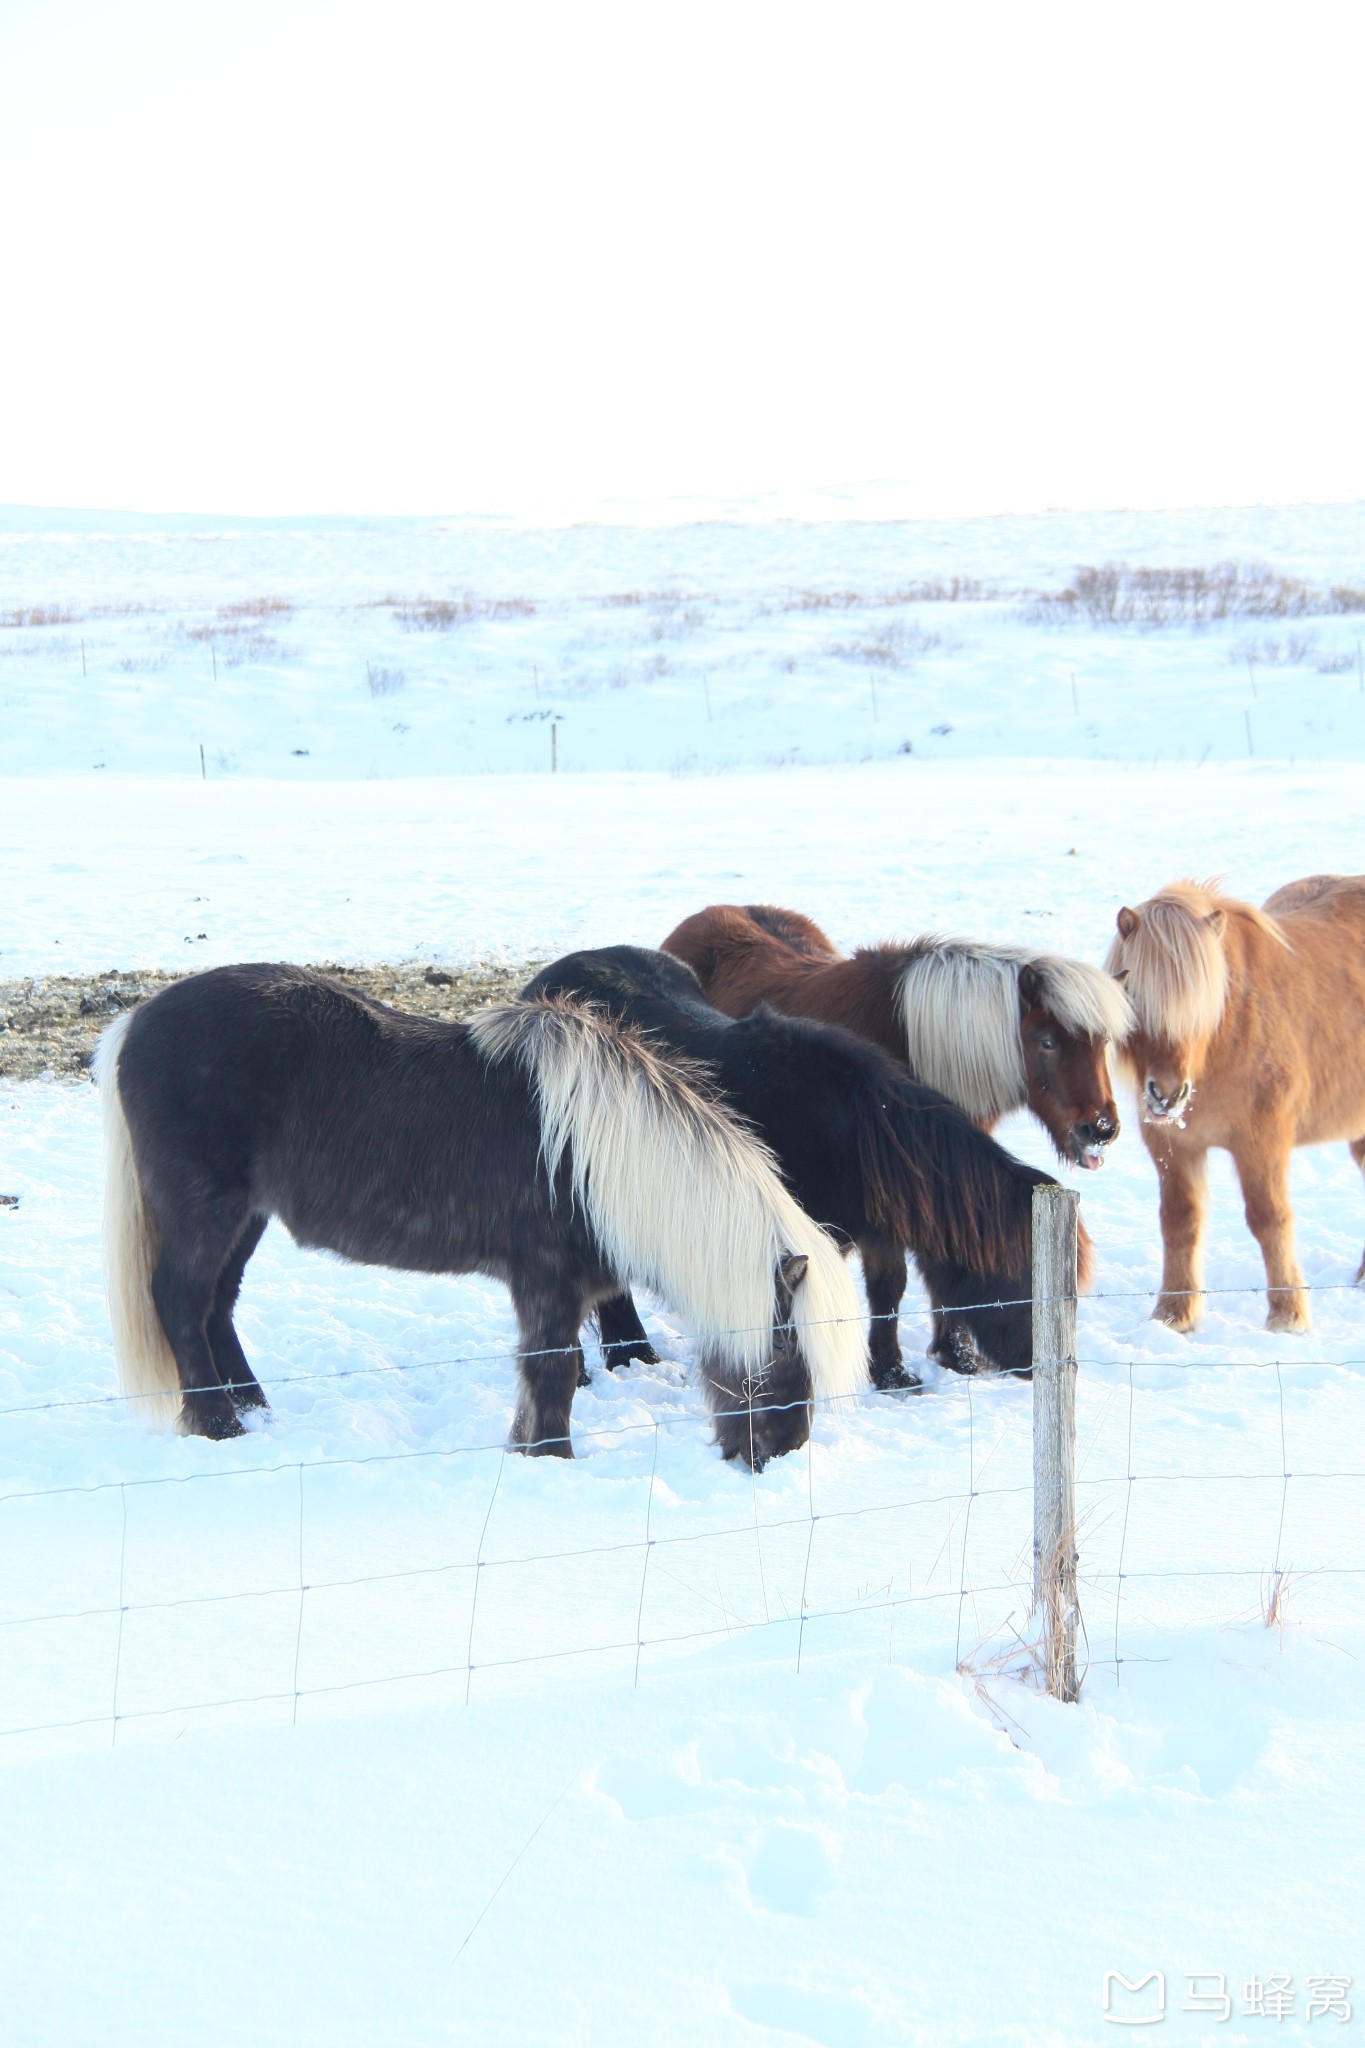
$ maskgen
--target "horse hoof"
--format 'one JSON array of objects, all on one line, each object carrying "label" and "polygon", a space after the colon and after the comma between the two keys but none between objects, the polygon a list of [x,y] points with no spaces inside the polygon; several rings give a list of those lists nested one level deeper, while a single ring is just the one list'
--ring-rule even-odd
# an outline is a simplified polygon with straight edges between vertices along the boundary
[{"label": "horse hoof", "polygon": [[1200,1317],[1181,1304],[1164,1309],[1159,1305],[1153,1310],[1151,1320],[1164,1325],[1178,1334],[1191,1334],[1197,1329]]},{"label": "horse hoof", "polygon": [[652,1344],[628,1344],[604,1346],[604,1360],[609,1370],[618,1371],[635,1362],[652,1366],[659,1365],[662,1361]]},{"label": "horse hoof", "polygon": [[922,1383],[918,1375],[908,1370],[902,1362],[898,1361],[880,1369],[874,1365],[872,1372],[873,1383],[877,1391],[886,1392],[913,1390],[920,1391]]},{"label": "horse hoof", "polygon": [[767,1461],[766,1454],[756,1446],[751,1456],[747,1447],[743,1448],[737,1445],[727,1447],[722,1446],[722,1454],[724,1462],[737,1462],[756,1475],[763,1473]]},{"label": "horse hoof", "polygon": [[224,1396],[220,1404],[201,1401],[183,1403],[180,1427],[182,1434],[200,1436],[210,1440],[220,1441],[242,1436],[247,1432],[231,1402]]},{"label": "horse hoof", "polygon": [[980,1369],[980,1358],[974,1345],[948,1339],[930,1348],[928,1355],[941,1367],[963,1376],[976,1376]]},{"label": "horse hoof", "polygon": [[1266,1319],[1265,1327],[1268,1332],[1291,1334],[1303,1334],[1308,1332],[1311,1327],[1309,1316],[1305,1310],[1278,1308],[1269,1313]]},{"label": "horse hoof", "polygon": [[530,1457],[555,1457],[565,1459],[572,1459],[574,1454],[570,1440],[566,1437],[543,1439],[529,1444],[514,1446]]}]

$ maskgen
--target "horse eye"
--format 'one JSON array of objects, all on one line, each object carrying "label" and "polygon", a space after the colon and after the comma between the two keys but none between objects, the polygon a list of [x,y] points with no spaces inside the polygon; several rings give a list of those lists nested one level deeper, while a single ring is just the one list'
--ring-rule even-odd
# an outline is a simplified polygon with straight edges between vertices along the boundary
[{"label": "horse eye", "polygon": [[1050,1034],[1045,1034],[1040,1037],[1039,1042],[1041,1049],[1049,1051],[1057,1050],[1058,1040]]}]

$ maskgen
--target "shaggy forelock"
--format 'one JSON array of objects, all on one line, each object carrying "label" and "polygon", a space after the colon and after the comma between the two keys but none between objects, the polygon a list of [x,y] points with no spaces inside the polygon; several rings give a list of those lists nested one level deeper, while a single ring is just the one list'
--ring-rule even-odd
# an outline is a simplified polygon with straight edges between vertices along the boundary
[{"label": "shaggy forelock", "polygon": [[1280,943],[1287,943],[1276,921],[1252,906],[1222,895],[1216,883],[1179,880],[1135,907],[1139,923],[1131,936],[1116,935],[1105,963],[1111,974],[1124,973],[1126,994],[1144,1033],[1177,1045],[1210,1035],[1221,1021],[1227,995],[1228,971],[1224,942],[1208,921],[1215,912],[1247,920]]},{"label": "shaggy forelock", "polygon": [[1033,956],[1027,963],[1038,973],[1043,1005],[1070,1034],[1103,1039],[1120,1046],[1131,1033],[1136,1021],[1127,996],[1112,974],[1087,963],[1058,956]]}]

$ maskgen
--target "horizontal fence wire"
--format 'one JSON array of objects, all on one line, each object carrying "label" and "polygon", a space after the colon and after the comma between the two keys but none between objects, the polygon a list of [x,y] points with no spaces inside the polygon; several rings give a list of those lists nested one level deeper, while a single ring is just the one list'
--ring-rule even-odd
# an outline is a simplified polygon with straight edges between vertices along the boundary
[{"label": "horizontal fence wire", "polygon": [[[965,1373],[942,1384],[966,1396],[966,1485],[958,1490],[909,1491],[893,1499],[817,1506],[815,1435],[806,1444],[806,1506],[765,1520],[758,1513],[757,1475],[749,1474],[750,1508],[711,1528],[660,1531],[655,1515],[660,1435],[712,1426],[714,1411],[674,1414],[574,1431],[578,1443],[626,1441],[653,1432],[642,1535],[488,1557],[483,1552],[498,1500],[506,1441],[420,1446],[171,1473],[10,1488],[0,1493],[0,1506],[119,1492],[117,1598],[0,1618],[0,1638],[63,1624],[110,1621],[114,1634],[108,1710],[0,1728],[0,1738],[107,1727],[112,1741],[123,1724],[260,1706],[290,1706],[296,1720],[300,1701],[373,1691],[379,1687],[463,1680],[467,1700],[475,1673],[560,1665],[572,1658],[634,1657],[636,1684],[643,1654],[794,1628],[799,1672],[808,1624],[956,1604],[954,1662],[976,1675],[970,1640],[964,1665],[964,1625],[972,1602],[1002,1596],[1029,1605],[1028,1508],[1019,1515],[1019,1540],[1003,1571],[1000,1557],[977,1583],[968,1569],[974,1502],[1025,1500],[1032,1483],[982,1485],[973,1389],[984,1382]],[[1078,1471],[1075,1488],[1084,1499],[1122,1501],[1116,1563],[1085,1563],[1083,1515],[1081,1588],[1113,1600],[1112,1652],[1089,1654],[1086,1669],[1096,1671],[1164,1660],[1124,1648],[1125,1588],[1223,1580],[1278,1588],[1286,1574],[1283,1545],[1291,1486],[1365,1482],[1365,1465],[1329,1459],[1291,1466],[1285,1415],[1285,1373],[1300,1369],[1360,1368],[1365,1358],[1198,1358],[1128,1359],[1126,1456],[1119,1471],[1097,1476]],[[439,1463],[481,1456],[498,1460],[475,1556],[311,1579],[306,1573],[305,1496],[310,1474]],[[127,1599],[130,1494],[297,1474],[297,1572],[276,1585],[146,1599]],[[131,1707],[119,1702],[126,1675],[126,1624],[131,1617],[296,1599],[289,1683],[240,1694]],[[466,1654],[410,1669],[320,1683],[304,1682],[305,1617],[310,1597],[463,1577],[472,1587]],[[1251,1461],[1245,1469],[1144,1469],[1134,1455],[1137,1376],[1174,1371],[1274,1371],[1279,1412],[1279,1462]],[[517,1568],[562,1566],[635,1554],[641,1564],[634,1632],[557,1648],[476,1657],[476,1631],[502,1574]],[[1133,1500],[1149,1487],[1228,1488],[1277,1483],[1282,1487],[1274,1552],[1265,1565],[1177,1566],[1129,1554]],[[921,1510],[949,1511],[948,1531],[929,1575],[936,1573],[946,1550],[961,1553],[952,1584],[898,1593],[812,1603],[808,1595],[818,1525],[851,1526]],[[721,1596],[721,1624],[650,1633],[644,1625],[651,1568],[711,1541],[753,1554],[764,1612],[746,1619]],[[775,1615],[769,1609],[763,1546],[804,1527],[806,1535],[799,1601]],[[388,1362],[280,1377],[275,1385],[504,1362],[510,1354],[502,1350],[400,1363]],[[102,1407],[130,1398],[118,1393],[6,1406],[0,1418]],[[1365,1581],[1365,1565],[1294,1565],[1295,1580]],[[869,1405],[868,1395],[847,1395],[816,1404],[835,1415]],[[1266,1288],[1197,1289],[1199,1295],[1264,1299]],[[1032,1296],[964,1304],[959,1311],[1029,1305]],[[1145,1288],[1085,1296],[1090,1301],[1152,1299]],[[1081,1357],[1080,1367],[1111,1370],[1123,1360]],[[1348,1293],[1349,1286],[1326,1285],[1308,1293]]]},{"label": "horizontal fence wire", "polygon": [[[526,1361],[575,1355],[578,1345],[524,1349],[513,1344],[501,1349],[403,1361],[390,1360],[274,1376],[272,1386],[284,1387],[392,1374],[403,1376],[422,1371],[504,1363],[510,1358]],[[0,1405],[0,1419],[168,1399],[163,1391],[137,1392],[120,1390],[98,1395],[62,1396],[45,1401]],[[1361,1295],[1360,1283],[1326,1283],[1295,1288],[1240,1287],[1161,1290],[1167,1299],[1233,1297],[1261,1299],[1278,1292],[1313,1295],[1339,1293]],[[986,1297],[972,1302],[946,1304],[942,1312],[950,1316],[1041,1305],[1054,1297],[1027,1295]],[[811,1320],[805,1328],[866,1327],[879,1322],[899,1324],[902,1310]],[[1078,1297],[1082,1305],[1114,1301],[1151,1301],[1154,1287],[1126,1290],[1092,1290]],[[710,1333],[714,1337],[769,1336],[770,1326],[735,1326]],[[1276,1361],[1250,1360],[1209,1361],[1201,1358],[1190,1361],[1190,1367],[1272,1365]],[[1284,1364],[1365,1366],[1365,1358],[1325,1360],[1285,1359]],[[222,1392],[220,1381],[179,1390],[172,1398]],[[1082,1357],[1081,1365],[1110,1364],[1110,1359]]]}]

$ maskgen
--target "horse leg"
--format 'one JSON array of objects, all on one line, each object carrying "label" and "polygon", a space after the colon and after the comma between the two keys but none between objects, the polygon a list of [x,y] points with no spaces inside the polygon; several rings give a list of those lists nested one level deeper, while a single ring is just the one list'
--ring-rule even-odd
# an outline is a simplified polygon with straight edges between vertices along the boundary
[{"label": "horse leg", "polygon": [[1289,1148],[1287,1144],[1270,1154],[1248,1159],[1233,1154],[1243,1194],[1247,1224],[1261,1247],[1266,1271],[1269,1310],[1265,1324],[1268,1331],[1303,1332],[1311,1326],[1302,1273],[1295,1254],[1293,1220],[1288,1187]]},{"label": "horse leg", "polygon": [[1163,1243],[1163,1271],[1161,1292],[1153,1310],[1153,1318],[1184,1334],[1196,1328],[1202,1313],[1202,1236],[1207,1200],[1207,1152],[1174,1147],[1156,1156],[1160,1187],[1160,1221]]},{"label": "horse leg", "polygon": [[929,1352],[944,1367],[962,1373],[975,1373],[986,1366],[1027,1379],[1032,1373],[1032,1314],[1029,1276],[976,1272],[954,1261],[932,1261],[920,1252],[915,1257],[934,1310],[934,1339]]},{"label": "horse leg", "polygon": [[[1350,1153],[1357,1166],[1365,1174],[1365,1136],[1350,1142]],[[1356,1277],[1356,1285],[1365,1285],[1365,1255],[1363,1255]]]},{"label": "horse leg", "polygon": [[521,1339],[518,1364],[520,1393],[508,1446],[531,1455],[573,1456],[570,1438],[570,1416],[573,1399],[584,1366],[578,1335],[585,1311],[583,1288],[563,1275],[537,1276],[534,1281],[522,1275],[511,1288]]},{"label": "horse leg", "polygon": [[903,1363],[898,1330],[898,1313],[907,1285],[907,1268],[904,1248],[894,1240],[872,1233],[858,1242],[870,1312],[869,1346],[872,1380],[879,1390],[903,1389],[920,1385],[918,1377],[907,1371]]},{"label": "horse leg", "polygon": [[207,1337],[219,1376],[238,1410],[269,1407],[267,1398],[245,1356],[233,1323],[233,1314],[246,1265],[260,1242],[268,1219],[260,1216],[250,1217],[219,1276],[207,1323]]},{"label": "horse leg", "polygon": [[162,1219],[162,1245],[152,1281],[153,1300],[167,1340],[175,1358],[182,1389],[182,1426],[186,1433],[221,1439],[243,1433],[235,1405],[221,1378],[208,1337],[208,1323],[214,1307],[220,1277],[243,1230],[241,1206],[221,1199],[196,1215],[178,1214],[169,1231]]},{"label": "horse leg", "polygon": [[605,1362],[609,1369],[618,1370],[633,1360],[652,1365],[660,1363],[658,1355],[648,1338],[629,1290],[624,1290],[598,1303],[595,1314]]}]

